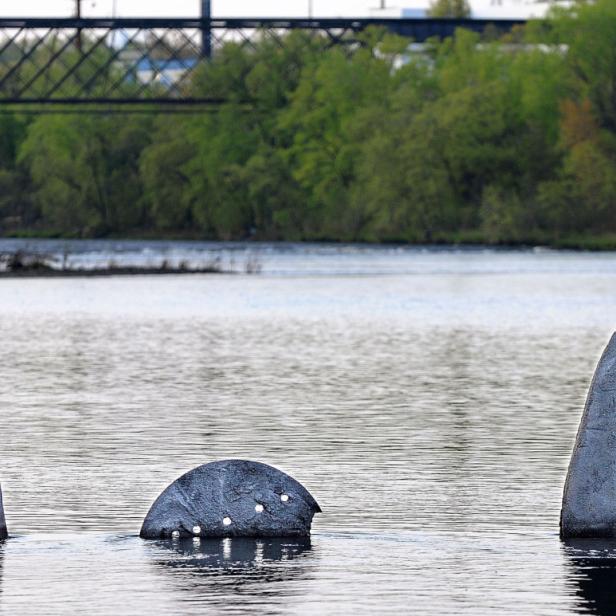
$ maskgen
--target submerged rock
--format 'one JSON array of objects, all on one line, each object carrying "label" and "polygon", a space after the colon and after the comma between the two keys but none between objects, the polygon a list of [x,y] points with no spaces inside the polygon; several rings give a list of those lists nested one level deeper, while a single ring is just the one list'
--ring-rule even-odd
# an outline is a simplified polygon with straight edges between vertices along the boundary
[{"label": "submerged rock", "polygon": [[616,334],[612,338],[599,361],[588,395],[584,412],[578,432],[565,486],[561,516],[561,538],[616,538]]},{"label": "submerged rock", "polygon": [[168,487],[156,500],[145,519],[139,536],[146,539],[195,536],[206,537],[276,537],[309,536],[314,514],[321,512],[319,505],[307,490],[293,478],[270,466],[261,463],[242,460],[226,460],[203,465],[185,474]]},{"label": "submerged rock", "polygon": [[0,488],[0,542],[8,538],[8,532],[4,512],[1,485]]}]

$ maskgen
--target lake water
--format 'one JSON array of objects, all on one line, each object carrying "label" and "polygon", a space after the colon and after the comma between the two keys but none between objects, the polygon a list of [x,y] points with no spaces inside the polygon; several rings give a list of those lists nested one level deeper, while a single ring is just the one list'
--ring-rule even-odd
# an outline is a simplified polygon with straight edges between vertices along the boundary
[{"label": "lake water", "polygon": [[[433,250],[345,246],[251,246],[145,242],[83,242],[70,245],[72,263],[143,263],[165,258],[199,260],[218,253],[240,273],[244,262],[258,258],[261,274],[0,280],[0,407],[2,411],[1,477],[12,539],[0,547],[0,614],[402,614],[612,614],[616,599],[616,545],[595,542],[564,545],[558,538],[559,506],[566,469],[592,370],[616,324],[616,254],[582,254],[541,251]],[[321,504],[310,542],[277,541],[145,542],[136,537],[142,520],[157,493],[182,473],[204,462],[239,456],[275,465],[304,483]],[[27,243],[28,248],[61,255],[65,243]],[[0,251],[15,248],[16,242],[2,241]]]}]

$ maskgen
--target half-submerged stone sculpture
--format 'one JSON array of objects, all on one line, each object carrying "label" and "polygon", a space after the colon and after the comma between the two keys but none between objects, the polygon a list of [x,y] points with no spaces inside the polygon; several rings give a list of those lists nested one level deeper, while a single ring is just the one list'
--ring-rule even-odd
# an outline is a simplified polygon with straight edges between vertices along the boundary
[{"label": "half-submerged stone sculpture", "polygon": [[4,512],[2,494],[1,485],[0,488],[0,542],[8,538],[8,532]]},{"label": "half-submerged stone sculpture", "polygon": [[599,362],[588,395],[584,412],[578,432],[565,486],[561,516],[561,538],[616,538],[616,334],[612,337]]},{"label": "half-submerged stone sculpture", "polygon": [[270,466],[261,463],[242,460],[226,460],[203,465],[185,474],[168,487],[153,504],[143,524],[140,535],[143,539],[154,539],[192,536],[207,537],[276,537],[309,536],[314,514],[321,512],[319,505],[307,490],[293,478]]}]

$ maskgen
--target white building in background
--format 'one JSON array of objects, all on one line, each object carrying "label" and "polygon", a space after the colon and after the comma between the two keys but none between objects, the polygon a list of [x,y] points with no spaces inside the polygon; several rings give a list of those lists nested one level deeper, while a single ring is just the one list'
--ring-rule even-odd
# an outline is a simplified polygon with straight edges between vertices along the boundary
[{"label": "white building in background", "polygon": [[[553,4],[567,5],[571,3],[566,0],[469,0],[473,18],[480,19],[526,19],[543,17]],[[402,17],[413,18],[426,17],[430,4],[430,0],[381,0],[378,8],[371,9],[371,17],[385,17],[398,18]]]}]

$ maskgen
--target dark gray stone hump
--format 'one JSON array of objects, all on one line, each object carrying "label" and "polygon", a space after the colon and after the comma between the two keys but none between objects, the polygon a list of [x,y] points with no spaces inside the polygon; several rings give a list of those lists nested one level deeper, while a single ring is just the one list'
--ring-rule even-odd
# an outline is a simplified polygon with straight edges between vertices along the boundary
[{"label": "dark gray stone hump", "polygon": [[8,532],[4,512],[2,494],[1,485],[0,487],[0,541],[6,540],[8,537]]},{"label": "dark gray stone hump", "polygon": [[605,350],[596,369],[590,388],[570,464],[564,491],[561,519],[561,538],[616,538],[616,333]]},{"label": "dark gray stone hump", "polygon": [[307,490],[293,478],[270,466],[261,463],[242,460],[226,460],[203,465],[185,474],[172,484],[160,495],[151,508],[143,524],[140,535],[143,539],[155,539],[193,536],[208,537],[276,537],[309,536],[314,514],[321,512],[319,505]]}]

